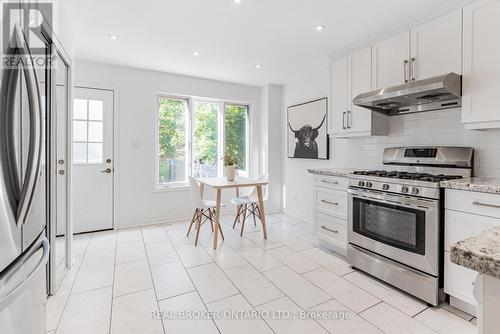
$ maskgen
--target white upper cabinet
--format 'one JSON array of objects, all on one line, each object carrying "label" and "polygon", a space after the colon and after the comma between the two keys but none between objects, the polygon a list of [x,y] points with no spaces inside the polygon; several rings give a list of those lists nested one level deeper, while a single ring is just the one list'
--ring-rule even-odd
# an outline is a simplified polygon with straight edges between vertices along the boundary
[{"label": "white upper cabinet", "polygon": [[500,44],[499,40],[500,24],[500,0],[481,0],[463,8],[463,78],[462,121],[467,129],[479,129],[500,128],[500,112],[498,106],[498,98],[500,91]]},{"label": "white upper cabinet", "polygon": [[340,58],[332,62],[331,67],[331,105],[330,116],[331,122],[330,133],[337,137],[369,136],[370,135],[387,135],[387,125],[386,116],[381,115],[364,108],[354,106],[352,102],[353,98],[362,93],[365,93],[371,90],[371,47],[367,47],[351,54],[349,56]]},{"label": "white upper cabinet", "polygon": [[411,29],[411,48],[410,69],[411,71],[409,76],[411,81],[429,78],[434,76],[443,75],[452,72],[462,75],[462,9],[453,12]]},{"label": "white upper cabinet", "polygon": [[342,133],[347,129],[346,122],[346,116],[347,116],[349,96],[348,91],[348,75],[347,71],[348,67],[348,62],[347,57],[343,57],[332,62],[331,67],[331,103],[329,120],[332,120],[328,123],[330,127],[329,132],[331,134]]},{"label": "white upper cabinet", "polygon": [[373,89],[385,88],[402,84],[408,82],[410,73],[409,65],[410,53],[410,31],[406,31],[387,39],[374,44],[372,47],[372,54],[373,64],[372,71]]}]

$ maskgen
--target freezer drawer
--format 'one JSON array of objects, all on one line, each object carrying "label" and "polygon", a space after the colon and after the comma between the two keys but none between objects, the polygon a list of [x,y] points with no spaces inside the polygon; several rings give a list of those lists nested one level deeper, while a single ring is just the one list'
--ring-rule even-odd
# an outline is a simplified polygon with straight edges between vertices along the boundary
[{"label": "freezer drawer", "polygon": [[0,275],[0,333],[5,334],[41,334],[45,333],[45,322],[46,284],[46,268],[49,252],[49,245],[44,231],[39,239],[10,267]]}]

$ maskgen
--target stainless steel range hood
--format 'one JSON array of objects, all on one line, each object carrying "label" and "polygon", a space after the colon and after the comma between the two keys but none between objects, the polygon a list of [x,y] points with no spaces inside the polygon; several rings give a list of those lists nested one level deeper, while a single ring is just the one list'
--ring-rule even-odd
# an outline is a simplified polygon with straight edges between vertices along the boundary
[{"label": "stainless steel range hood", "polygon": [[361,106],[390,116],[409,113],[428,111],[441,109],[456,108],[461,106],[461,76],[455,73],[450,73],[444,75],[412,82],[397,86],[376,90],[371,92],[358,95],[353,101],[354,105]]}]

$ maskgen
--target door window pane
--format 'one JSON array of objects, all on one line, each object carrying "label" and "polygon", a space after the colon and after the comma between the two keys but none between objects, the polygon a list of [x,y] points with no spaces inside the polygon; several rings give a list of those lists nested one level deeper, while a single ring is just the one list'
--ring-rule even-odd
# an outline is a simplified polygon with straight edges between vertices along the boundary
[{"label": "door window pane", "polygon": [[194,122],[193,145],[193,161],[194,177],[216,177],[218,174],[218,165],[219,161],[218,156],[218,116],[221,104],[217,103],[197,101],[193,103]]},{"label": "door window pane", "polygon": [[98,120],[102,121],[103,119],[103,101],[95,100],[89,100],[89,120]]},{"label": "door window pane", "polygon": [[103,140],[103,122],[89,122],[88,125],[88,141],[91,142],[102,142]]},{"label": "door window pane", "polygon": [[188,101],[184,99],[166,98],[162,97],[158,99],[159,105],[158,123],[159,157],[158,175],[160,184],[179,182],[187,182],[187,142],[186,137],[187,133],[188,105]]},{"label": "door window pane", "polygon": [[103,157],[102,159],[103,154],[102,143],[88,143],[88,163],[102,163],[103,161]]},{"label": "door window pane", "polygon": [[243,105],[225,104],[224,123],[225,147],[225,152],[233,155],[236,159],[237,165],[237,169],[241,171],[248,171],[247,160],[247,128],[248,106]]},{"label": "door window pane", "polygon": [[74,99],[73,118],[75,119],[86,120],[87,118],[87,100],[83,99]]},{"label": "door window pane", "polygon": [[74,163],[86,163],[87,161],[87,144],[85,143],[74,143],[73,146],[73,159]]},{"label": "door window pane", "polygon": [[73,137],[74,141],[83,142],[87,141],[87,122],[85,121],[73,121]]}]

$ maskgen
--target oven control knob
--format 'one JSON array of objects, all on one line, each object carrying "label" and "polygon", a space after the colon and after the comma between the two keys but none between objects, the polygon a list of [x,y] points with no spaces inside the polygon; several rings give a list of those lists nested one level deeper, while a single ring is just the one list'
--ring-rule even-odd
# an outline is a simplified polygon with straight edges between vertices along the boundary
[{"label": "oven control knob", "polygon": [[364,181],[360,181],[359,180],[358,185],[361,187],[365,186],[365,182]]},{"label": "oven control knob", "polygon": [[408,193],[409,190],[408,187],[404,186],[401,188],[401,192],[404,193]]},{"label": "oven control knob", "polygon": [[372,183],[370,182],[366,182],[366,187],[371,188],[372,187]]},{"label": "oven control knob", "polygon": [[389,186],[390,188],[389,184],[383,184],[382,188],[384,189],[382,190],[389,190]]},{"label": "oven control knob", "polygon": [[412,194],[417,195],[419,193],[419,189],[417,187],[413,187],[411,190]]}]

